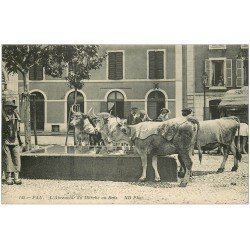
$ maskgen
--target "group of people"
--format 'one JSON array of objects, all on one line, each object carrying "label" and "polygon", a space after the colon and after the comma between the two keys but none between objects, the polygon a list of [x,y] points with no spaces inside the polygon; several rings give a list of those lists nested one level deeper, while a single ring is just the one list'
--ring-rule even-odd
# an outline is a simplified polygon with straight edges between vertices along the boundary
[{"label": "group of people", "polygon": [[[132,107],[134,108],[131,108],[131,112],[129,116],[127,118],[127,124],[130,125],[135,125],[141,122],[148,121],[154,121],[161,122],[165,121],[169,119],[170,110],[166,108],[162,108],[160,111],[160,113],[156,119],[150,119],[145,111],[146,110],[140,110],[136,107]],[[192,114],[192,110],[189,108],[185,108],[183,109],[182,110],[182,116],[187,116]]]}]

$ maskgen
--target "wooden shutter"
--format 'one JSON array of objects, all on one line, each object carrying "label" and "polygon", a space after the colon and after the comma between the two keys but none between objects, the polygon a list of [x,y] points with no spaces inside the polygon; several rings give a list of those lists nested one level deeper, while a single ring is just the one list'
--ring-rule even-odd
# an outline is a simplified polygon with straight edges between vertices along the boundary
[{"label": "wooden shutter", "polygon": [[225,64],[226,62],[226,75],[224,76],[224,80],[226,80],[226,83],[225,83],[227,87],[232,87],[232,59],[226,59]]},{"label": "wooden shutter", "polygon": [[155,75],[156,79],[163,79],[164,77],[164,52],[162,51],[156,51],[155,54],[155,67],[156,65],[155,71]]},{"label": "wooden shutter", "polygon": [[100,112],[107,112],[107,102],[103,101],[101,102],[100,103]]},{"label": "wooden shutter", "polygon": [[244,85],[244,63],[243,59],[236,59],[236,87],[240,87]]},{"label": "wooden shutter", "polygon": [[116,55],[116,78],[114,79],[119,80],[123,79],[123,53],[121,52],[117,52],[115,53]]},{"label": "wooden shutter", "polygon": [[35,80],[35,68],[33,67],[29,69],[29,80]]},{"label": "wooden shutter", "polygon": [[148,64],[149,70],[148,68],[149,79],[154,79],[156,78],[155,73],[155,63],[156,65],[155,58],[156,60],[155,55],[155,51],[149,51],[148,54]]},{"label": "wooden shutter", "polygon": [[39,65],[35,66],[35,80],[43,80],[43,67]]},{"label": "wooden shutter", "polygon": [[211,60],[207,59],[205,61],[205,72],[206,72],[208,76],[208,80],[206,86],[208,87],[212,85],[211,83],[212,79],[212,73],[213,75],[212,68],[212,64]]},{"label": "wooden shutter", "polygon": [[29,71],[29,79],[32,80],[43,80],[43,67],[39,65],[34,65],[36,66],[31,67]]},{"label": "wooden shutter", "polygon": [[108,55],[108,79],[110,79],[114,80],[116,76],[116,56],[114,52],[109,52]]},{"label": "wooden shutter", "polygon": [[124,116],[126,119],[129,115],[131,110],[131,102],[129,101],[125,101],[124,104]]}]

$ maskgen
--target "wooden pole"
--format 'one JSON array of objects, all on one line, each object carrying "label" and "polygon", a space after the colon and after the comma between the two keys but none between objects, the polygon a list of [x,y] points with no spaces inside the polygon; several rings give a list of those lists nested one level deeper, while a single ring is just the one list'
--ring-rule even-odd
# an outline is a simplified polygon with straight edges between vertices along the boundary
[{"label": "wooden pole", "polygon": [[[75,93],[74,98],[74,106],[76,106],[77,102],[77,89],[75,86],[75,91],[74,95]],[[77,142],[76,138],[75,127],[74,128],[74,132],[73,130],[74,136],[74,145],[76,145],[76,140]]]},{"label": "wooden pole", "polygon": [[65,146],[67,146],[68,137],[70,124],[71,110],[70,108],[69,113],[67,127],[67,133],[66,137]]},{"label": "wooden pole", "polygon": [[25,142],[25,150],[27,151],[31,150],[31,134],[30,117],[30,98],[28,80],[28,74],[26,71],[24,74],[23,72],[24,90],[24,95],[23,93],[24,101],[24,124]]},{"label": "wooden pole", "polygon": [[38,145],[37,134],[37,130],[36,115],[36,96],[34,95],[32,95],[33,103],[33,112],[34,116],[33,121],[34,131],[35,145]]}]

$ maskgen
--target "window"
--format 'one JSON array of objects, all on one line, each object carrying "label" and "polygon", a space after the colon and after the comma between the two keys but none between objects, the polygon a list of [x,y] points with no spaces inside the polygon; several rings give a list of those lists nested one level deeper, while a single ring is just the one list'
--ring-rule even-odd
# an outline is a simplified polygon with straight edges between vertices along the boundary
[{"label": "window", "polygon": [[32,67],[29,71],[29,79],[32,80],[43,80],[43,67],[39,65],[36,65]]},{"label": "window", "polygon": [[117,91],[114,91],[110,93],[107,98],[107,108],[108,112],[115,116],[119,116],[117,117],[122,118],[124,117],[124,97],[121,93]]},{"label": "window", "polygon": [[149,51],[148,54],[148,78],[151,79],[163,79],[164,77],[164,51]]},{"label": "window", "polygon": [[218,60],[219,61],[215,60],[217,61],[212,61],[212,86],[224,86],[224,61]]},{"label": "window", "polygon": [[123,79],[123,52],[108,52],[108,79],[113,80],[119,80]]},{"label": "window", "polygon": [[243,44],[242,46],[241,44],[241,49],[248,49],[249,48],[248,44]]},{"label": "window", "polygon": [[205,72],[207,73],[208,77],[207,87],[232,87],[232,59],[216,58],[212,58],[210,59],[206,59],[205,62]]},{"label": "window", "polygon": [[249,75],[248,57],[240,59],[238,59],[236,61],[236,85],[237,87],[248,86],[248,73]]},{"label": "window", "polygon": [[247,57],[244,61],[244,66],[243,64],[244,70],[244,86],[248,86],[249,78],[249,62]]}]

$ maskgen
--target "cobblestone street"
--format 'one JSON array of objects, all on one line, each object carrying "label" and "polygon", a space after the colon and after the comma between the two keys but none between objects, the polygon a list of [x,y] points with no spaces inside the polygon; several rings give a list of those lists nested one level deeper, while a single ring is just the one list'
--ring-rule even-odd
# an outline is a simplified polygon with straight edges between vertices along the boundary
[{"label": "cobblestone street", "polygon": [[40,180],[23,180],[22,186],[8,186],[2,183],[2,203],[67,203],[117,203],[121,204],[125,203],[146,204],[158,203],[161,204],[178,204],[182,203],[189,204],[208,204],[212,203],[233,204],[237,204],[248,203],[248,155],[243,155],[238,172],[230,172],[233,165],[233,157],[230,155],[227,163],[225,172],[221,174],[215,174],[222,160],[222,156],[212,155],[203,155],[203,160],[200,166],[196,154],[193,170],[194,177],[186,188],[177,187],[179,183],[156,182],[146,182],[142,183],[136,182],[87,181]]}]

